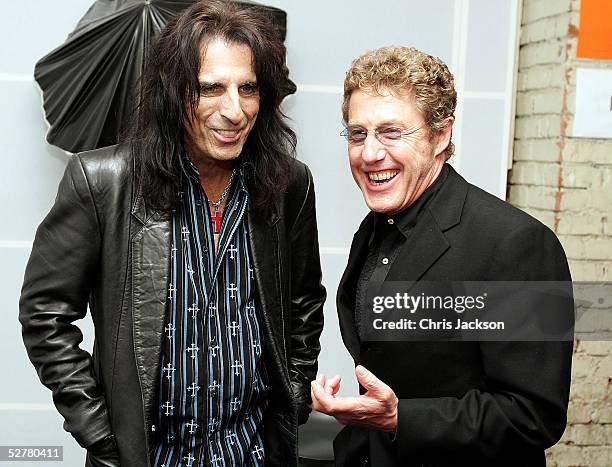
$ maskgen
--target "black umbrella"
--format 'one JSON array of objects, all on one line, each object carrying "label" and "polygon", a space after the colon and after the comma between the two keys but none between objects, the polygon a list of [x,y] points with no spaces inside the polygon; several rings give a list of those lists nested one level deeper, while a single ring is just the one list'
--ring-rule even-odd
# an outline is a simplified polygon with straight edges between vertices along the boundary
[{"label": "black umbrella", "polygon": [[[64,43],[39,61],[35,67],[34,76],[43,93],[43,107],[50,127],[46,138],[48,142],[70,152],[77,152],[115,144],[119,133],[132,112],[133,95],[144,64],[146,48],[151,38],[160,31],[171,18],[194,2],[194,0],[97,0],[90,8]],[[280,37],[284,40],[286,33],[286,13],[279,9],[249,2],[240,2],[265,11],[271,18]],[[287,94],[295,92],[295,85],[288,83]]]}]

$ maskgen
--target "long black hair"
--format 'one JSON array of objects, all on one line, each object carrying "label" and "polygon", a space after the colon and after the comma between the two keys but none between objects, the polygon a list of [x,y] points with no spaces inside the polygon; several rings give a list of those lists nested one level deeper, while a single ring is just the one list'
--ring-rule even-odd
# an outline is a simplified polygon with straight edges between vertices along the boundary
[{"label": "long black hair", "polygon": [[208,0],[195,3],[169,22],[153,42],[148,52],[140,86],[140,92],[133,121],[121,142],[129,145],[136,162],[136,179],[147,204],[158,209],[168,209],[176,204],[183,180],[185,145],[185,122],[195,114],[200,94],[199,75],[202,49],[213,39],[219,38],[231,43],[248,45],[252,51],[260,98],[260,106],[257,119],[240,156],[249,189],[254,195],[254,205],[261,207],[270,204],[277,194],[286,189],[292,159],[295,155],[296,135],[286,123],[280,105],[290,85],[285,59],[286,50],[270,19],[252,5],[226,0]]}]

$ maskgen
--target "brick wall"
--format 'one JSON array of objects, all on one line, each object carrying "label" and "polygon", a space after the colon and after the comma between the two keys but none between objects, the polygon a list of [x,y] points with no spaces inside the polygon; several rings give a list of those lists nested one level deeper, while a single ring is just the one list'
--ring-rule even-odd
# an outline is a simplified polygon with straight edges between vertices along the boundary
[{"label": "brick wall", "polygon": [[[574,281],[612,281],[612,141],[570,137],[575,104],[575,71],[577,67],[612,68],[612,62],[576,59],[576,52],[580,4],[578,0],[524,0],[520,38],[519,71],[517,85],[516,118],[513,167],[509,175],[508,200],[550,226],[559,237],[567,253]],[[612,466],[612,342],[576,341],[572,375],[572,387],[567,429],[561,441],[547,452],[548,466]]]}]

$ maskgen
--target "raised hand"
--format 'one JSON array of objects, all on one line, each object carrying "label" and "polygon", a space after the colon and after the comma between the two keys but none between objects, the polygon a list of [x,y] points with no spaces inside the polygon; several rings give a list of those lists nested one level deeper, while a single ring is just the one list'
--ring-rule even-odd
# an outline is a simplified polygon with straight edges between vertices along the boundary
[{"label": "raised hand", "polygon": [[328,381],[324,375],[319,375],[317,380],[311,382],[311,394],[313,402],[313,408],[318,411],[334,417],[342,424],[349,425],[363,426],[392,432],[397,430],[397,414],[398,400],[392,389],[364,367],[359,364],[355,371],[359,383],[368,391],[364,394],[354,397],[334,397],[340,387],[340,377],[336,375]]}]

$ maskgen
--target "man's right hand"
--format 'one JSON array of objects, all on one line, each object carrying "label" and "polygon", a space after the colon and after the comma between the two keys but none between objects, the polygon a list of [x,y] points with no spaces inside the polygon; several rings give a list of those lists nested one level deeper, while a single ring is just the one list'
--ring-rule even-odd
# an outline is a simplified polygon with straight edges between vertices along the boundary
[{"label": "man's right hand", "polygon": [[359,384],[366,389],[367,393],[354,397],[336,397],[340,384],[340,378],[337,376],[328,380],[321,375],[311,383],[311,393],[314,410],[332,416],[342,424],[366,427],[391,432],[396,432],[398,423],[398,407],[399,401],[392,389],[363,366],[359,365],[356,368],[356,374]]}]

